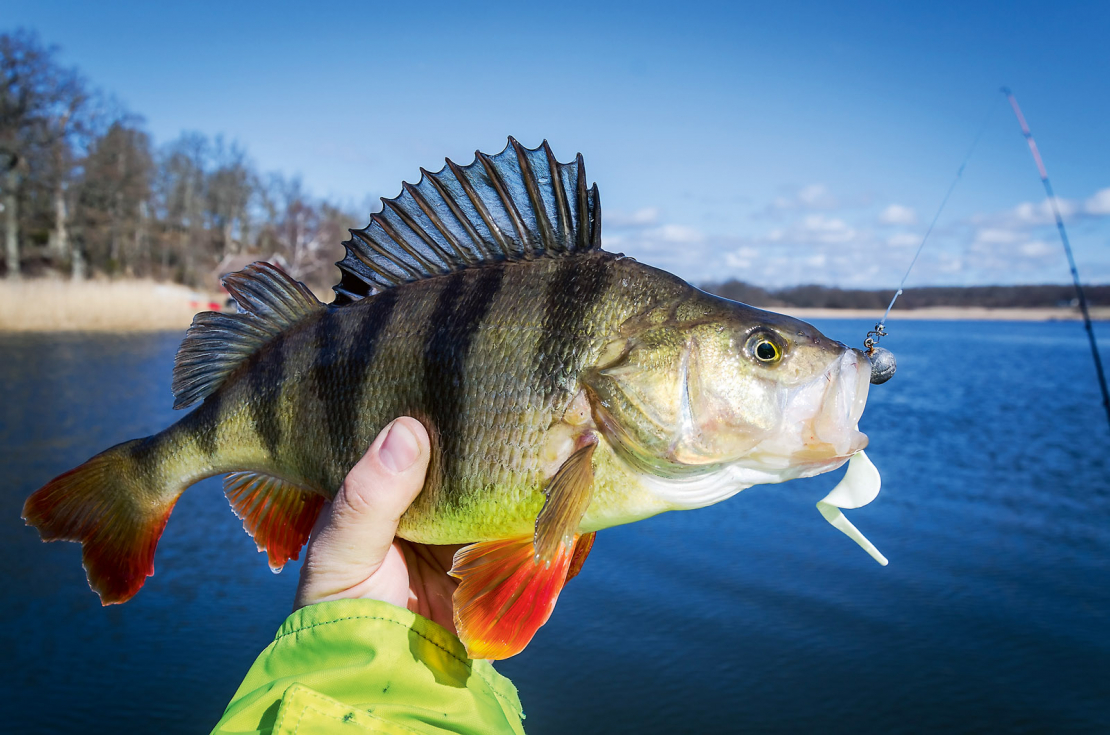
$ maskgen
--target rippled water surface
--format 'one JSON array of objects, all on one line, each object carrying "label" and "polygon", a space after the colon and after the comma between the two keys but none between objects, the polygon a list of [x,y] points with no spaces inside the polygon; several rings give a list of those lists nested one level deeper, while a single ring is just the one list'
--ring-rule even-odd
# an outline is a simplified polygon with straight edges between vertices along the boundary
[{"label": "rippled water surface", "polygon": [[[568,586],[552,619],[523,655],[498,665],[520,688],[530,734],[703,731],[848,732],[1110,731],[1110,442],[1083,333],[1077,324],[895,323],[885,344],[898,354],[900,369],[893,382],[874,388],[861,428],[871,436],[869,453],[885,482],[877,501],[848,515],[891,561],[884,569],[822,520],[814,507],[842,474],[750,489],[717,507],[663,516],[601,533],[582,575]],[[12,732],[201,732],[212,726],[256,655],[266,645],[290,608],[298,565],[274,577],[223,499],[217,479],[200,483],[181,498],[158,549],[156,574],[127,605],[102,608],[86,585],[76,544],[44,544],[19,518],[23,499],[47,480],[116,442],[156,432],[175,419],[168,385],[179,334],[132,336],[0,336],[0,558],[4,561],[0,637],[5,673],[0,719]],[[831,337],[858,343],[868,325],[841,321],[819,324]],[[1103,345],[1110,345],[1110,328],[1099,326]]]}]

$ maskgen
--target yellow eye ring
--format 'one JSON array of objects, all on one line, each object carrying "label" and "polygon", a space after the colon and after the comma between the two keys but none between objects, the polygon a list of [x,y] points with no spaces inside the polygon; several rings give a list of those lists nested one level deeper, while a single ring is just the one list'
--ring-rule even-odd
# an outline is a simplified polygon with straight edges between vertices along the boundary
[{"label": "yellow eye ring", "polygon": [[762,335],[756,335],[751,340],[749,344],[749,348],[753,357],[760,362],[767,364],[778,362],[782,356],[782,350],[777,344],[766,337]]}]

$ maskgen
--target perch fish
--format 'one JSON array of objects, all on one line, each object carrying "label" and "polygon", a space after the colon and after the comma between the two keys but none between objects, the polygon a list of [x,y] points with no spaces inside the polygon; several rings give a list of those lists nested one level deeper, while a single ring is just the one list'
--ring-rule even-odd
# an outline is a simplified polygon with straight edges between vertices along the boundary
[{"label": "perch fish", "polygon": [[[424,490],[400,520],[398,536],[422,544],[467,544],[455,556],[455,626],[472,658],[502,659],[520,652],[550,615],[562,586],[581,568],[597,531],[664,512],[716,504],[747,487],[825,473],[860,455],[868,440],[858,429],[872,373],[866,354],[835,342],[801,321],[706,294],[671,274],[601,249],[601,211],[596,185],[587,188],[582,158],[558,164],[547,144],[528,150],[511,138],[502,153],[422,174],[347,242],[334,302],[325,304],[274,265],[258,262],[224,280],[240,312],[197,314],[176,357],[173,378],[175,408],[200,405],[161,433],[114,446],[46,484],[25,502],[24,517],[45,539],[80,541],[88,580],[104,604],[125,602],[152,573],[156,545],[180,493],[202,478],[224,473],[226,496],[274,570],[298,556],[319,513],[377,433],[398,415],[414,416],[430,431],[432,455]],[[830,495],[821,511],[832,520],[877,489],[877,472],[863,490]]]}]

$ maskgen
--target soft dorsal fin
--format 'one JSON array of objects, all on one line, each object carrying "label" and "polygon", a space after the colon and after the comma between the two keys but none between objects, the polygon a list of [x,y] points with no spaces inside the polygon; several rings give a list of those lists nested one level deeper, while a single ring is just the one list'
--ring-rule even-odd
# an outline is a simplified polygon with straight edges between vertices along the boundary
[{"label": "soft dorsal fin", "polygon": [[404,183],[402,193],[394,199],[383,199],[383,210],[373,215],[366,229],[351,231],[352,239],[344,244],[348,254],[337,264],[344,276],[335,287],[337,306],[355,301],[399,284],[443,274],[490,261],[559,257],[600,248],[601,209],[596,185],[588,189],[581,154],[572,163],[558,164],[546,141],[536,149],[526,149],[510,136],[504,151],[491,157],[478,151],[474,162],[462,168],[448,159],[442,169],[434,174],[423,169],[419,184]]},{"label": "soft dorsal fin", "polygon": [[241,313],[202,312],[196,315],[175,358],[172,385],[176,409],[184,408],[214,392],[234,369],[278,333],[324,306],[307,287],[270,263],[259,261],[224,277],[223,284],[238,305]]}]

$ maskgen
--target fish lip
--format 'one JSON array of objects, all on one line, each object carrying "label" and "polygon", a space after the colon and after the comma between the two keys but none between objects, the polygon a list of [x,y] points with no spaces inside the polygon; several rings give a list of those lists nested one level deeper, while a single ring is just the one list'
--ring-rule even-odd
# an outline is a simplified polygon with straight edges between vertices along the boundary
[{"label": "fish lip", "polygon": [[865,352],[852,348],[849,354],[854,355],[857,373],[854,387],[855,391],[849,409],[849,422],[851,426],[856,427],[864,412],[869,394],[872,370],[870,361]]},{"label": "fish lip", "polygon": [[862,368],[869,365],[859,351],[844,347],[842,352],[830,362],[823,375],[826,383],[820,404],[812,419],[812,425],[815,438],[831,447],[837,456],[850,456],[858,442],[858,421],[862,414],[866,398],[865,380],[869,386],[869,372]]}]

